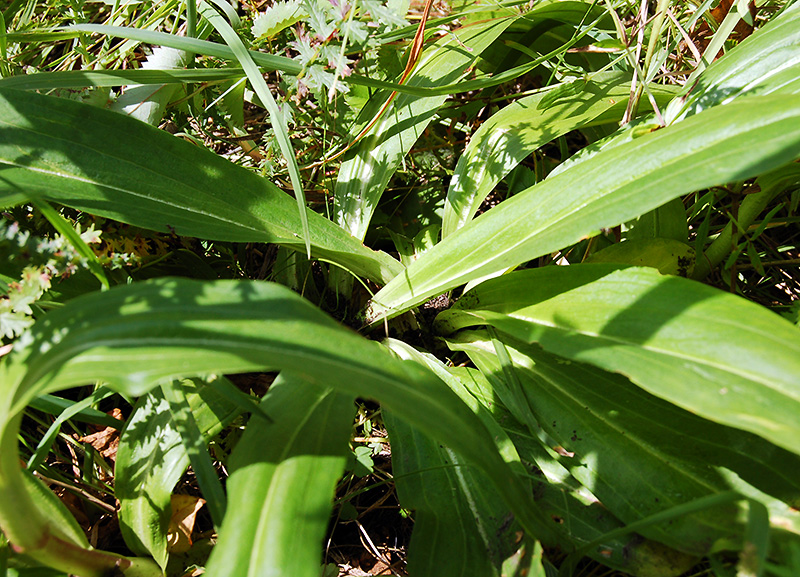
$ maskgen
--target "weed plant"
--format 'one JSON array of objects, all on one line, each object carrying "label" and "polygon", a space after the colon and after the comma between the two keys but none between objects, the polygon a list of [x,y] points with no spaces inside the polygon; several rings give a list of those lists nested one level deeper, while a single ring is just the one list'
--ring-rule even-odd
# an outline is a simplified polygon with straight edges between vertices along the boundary
[{"label": "weed plant", "polygon": [[800,4],[795,2],[574,0],[409,2],[404,0],[190,0],[10,0],[0,17],[0,204],[0,575],[252,576],[390,574],[420,576],[795,576],[800,574],[800,236]]}]

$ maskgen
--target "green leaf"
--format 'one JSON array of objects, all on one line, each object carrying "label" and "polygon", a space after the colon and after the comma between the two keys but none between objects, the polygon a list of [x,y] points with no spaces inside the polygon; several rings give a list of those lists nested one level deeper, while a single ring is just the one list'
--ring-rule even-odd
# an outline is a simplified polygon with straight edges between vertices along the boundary
[{"label": "green leaf", "polygon": [[164,397],[168,402],[173,422],[180,435],[185,451],[188,456],[200,490],[206,501],[206,506],[209,511],[212,521],[217,528],[221,525],[227,504],[226,496],[217,472],[206,447],[206,440],[195,419],[183,387],[190,389],[193,383],[190,379],[161,384],[161,389]]},{"label": "green leaf", "polygon": [[689,239],[689,234],[685,208],[681,198],[676,198],[662,206],[646,213],[624,225],[624,237],[629,240],[661,238],[674,240],[686,243]]},{"label": "green leaf", "polygon": [[800,387],[796,376],[800,373],[800,344],[796,327],[774,313],[738,297],[680,277],[664,276],[649,268],[632,268],[611,272],[603,265],[575,265],[519,271],[487,282],[470,292],[462,304],[440,314],[437,320],[439,328],[447,332],[466,326],[486,323],[523,342],[537,343],[550,352],[628,376],[634,383],[653,394],[712,421],[749,431],[800,455]]},{"label": "green leaf", "polygon": [[[408,552],[408,572],[417,575],[497,575],[503,561],[517,549],[515,533],[519,528],[510,510],[490,485],[485,473],[472,467],[451,450],[417,429],[404,423],[398,416],[386,410],[384,418],[392,445],[393,473],[401,506],[415,510],[414,529]],[[468,387],[473,375],[456,375],[431,355],[421,353],[401,341],[389,339],[385,344],[401,358],[414,360],[433,371],[455,392],[470,405],[490,432],[506,462],[524,474],[519,457],[505,434],[486,409],[477,404]]]},{"label": "green leaf", "polygon": [[[112,389],[139,396],[164,379],[212,373],[235,373],[280,368],[289,369],[304,379],[323,387],[334,386],[340,393],[376,399],[414,426],[439,439],[487,473],[526,530],[548,543],[554,542],[557,529],[532,503],[524,486],[497,451],[490,434],[467,406],[432,374],[412,362],[400,362],[376,344],[341,327],[301,297],[281,286],[262,282],[231,281],[199,282],[186,279],[159,279],[76,298],[35,325],[25,343],[21,343],[0,363],[2,447],[0,462],[0,487],[15,499],[0,501],[0,523],[11,539],[31,548],[45,523],[41,514],[20,485],[16,443],[19,411],[35,396],[96,380],[106,381]],[[59,563],[48,551],[30,551],[52,562]]]},{"label": "green leaf", "polygon": [[[44,435],[42,435],[37,447],[28,460],[27,468],[32,471],[39,469],[40,465],[44,462],[52,447],[60,430],[61,425],[75,415],[85,410],[89,409],[100,401],[112,395],[114,393],[104,387],[99,387],[87,396],[64,409],[53,422]],[[118,420],[114,428],[120,429],[120,424]]]},{"label": "green leaf", "polygon": [[228,512],[207,568],[208,574],[231,577],[286,575],[301,577],[317,577],[320,572],[322,544],[330,519],[335,486],[344,469],[355,408],[352,396],[310,383],[295,375],[282,374],[271,386],[262,403],[264,410],[275,416],[275,422],[251,421],[231,457],[231,474],[227,482],[229,494]]},{"label": "green leaf", "polygon": [[[571,476],[568,469],[570,460],[553,451],[539,438],[542,434],[537,425],[536,435],[520,422],[500,399],[496,389],[487,379],[486,375],[475,369],[454,369],[468,385],[470,391],[497,423],[502,423],[501,435],[510,437],[533,482],[533,493],[537,502],[547,515],[558,521],[569,536],[571,546],[582,546],[593,541],[598,541],[598,546],[587,550],[585,554],[605,565],[630,574],[651,577],[673,577],[686,571],[697,563],[698,557],[683,553],[637,534],[627,534],[616,537],[605,536],[626,526],[609,511],[592,492]],[[454,347],[470,346],[478,341],[485,340],[486,334],[472,339],[465,335],[458,342],[448,341]]]},{"label": "green leaf", "polygon": [[745,179],[788,163],[800,155],[800,99],[790,96],[742,97],[731,104],[710,109],[669,127],[642,135],[630,142],[605,150],[511,198],[472,221],[429,251],[375,295],[367,314],[369,322],[399,314],[449,289],[568,246],[605,228],[616,226],[686,193],[716,184]]},{"label": "green leaf", "polygon": [[278,1],[267,7],[265,11],[261,13],[254,19],[251,32],[256,39],[269,38],[301,20],[307,15],[300,5],[299,0],[288,0],[286,1]]},{"label": "green leaf", "polygon": [[[554,91],[549,91],[522,98],[507,106],[484,123],[472,137],[458,161],[449,188],[443,216],[443,238],[452,234],[472,219],[482,202],[500,180],[532,152],[558,137],[578,128],[618,121],[626,107],[630,93],[630,76],[619,71],[593,75],[591,81],[578,80],[568,85],[580,87],[576,95],[563,95],[542,110],[542,104]],[[667,90],[655,91],[665,104],[674,92]]]},{"label": "green leaf", "polygon": [[153,70],[139,69],[117,70],[80,70],[45,72],[29,75],[12,76],[0,79],[0,89],[34,90],[48,90],[56,88],[80,88],[89,86],[102,87],[114,87],[132,84],[147,85],[198,83],[212,83],[242,78],[246,75],[241,68],[229,67],[221,69],[195,69]]},{"label": "green leaf", "polygon": [[409,426],[387,411],[383,416],[391,439],[393,471],[398,497],[402,506],[415,511],[413,532],[408,551],[408,572],[414,575],[438,575],[444,577],[463,577],[475,575],[499,575],[500,564],[515,551],[514,532],[519,528],[513,523],[514,518],[499,494],[495,492],[482,472],[469,467],[458,455],[428,436]]},{"label": "green leaf", "polygon": [[[13,90],[0,90],[0,161],[3,177],[0,181],[0,205],[9,206],[40,197],[90,213],[151,229],[207,239],[246,242],[274,242],[304,252],[301,223],[294,201],[267,180],[218,156],[133,119],[75,102]],[[310,238],[315,256],[331,260],[369,278],[385,282],[402,270],[402,265],[387,255],[371,251],[326,219],[308,210]],[[121,136],[109,139],[111,133]]]},{"label": "green leaf", "polygon": [[695,84],[687,84],[688,93],[674,100],[668,108],[665,119],[669,125],[714,106],[728,103],[744,96],[755,94],[763,95],[776,93],[793,94],[800,92],[800,5],[794,4],[719,59],[706,69]]},{"label": "green leaf", "polygon": [[[173,419],[169,404],[157,388],[138,401],[121,436],[115,467],[115,495],[120,503],[118,515],[122,534],[129,547],[137,554],[151,555],[163,569],[168,558],[166,537],[171,513],[170,498],[173,489],[187,468],[189,459]],[[216,435],[239,414],[239,408],[217,393],[213,386],[200,380],[194,380],[194,390],[187,394],[187,399],[196,423],[206,439]]]},{"label": "green leaf", "polygon": [[630,240],[612,245],[589,256],[583,262],[590,263],[614,263],[653,267],[663,274],[667,274],[690,277],[694,268],[695,256],[694,249],[686,243],[666,238],[649,238],[651,239]]},{"label": "green leaf", "polygon": [[[308,214],[302,180],[300,176],[295,153],[289,138],[285,117],[279,108],[261,72],[238,35],[223,17],[211,6],[203,0],[199,0],[199,11],[220,34],[231,49],[246,75],[254,91],[268,111],[270,121],[282,155],[286,161],[291,182],[298,208],[303,239],[307,256],[311,258],[311,241],[309,231]],[[226,4],[218,0],[211,1],[225,10]]]},{"label": "green leaf", "polygon": [[[334,193],[334,220],[354,237],[363,239],[379,200],[402,158],[410,150],[445,100],[445,95],[422,98],[399,94],[366,137],[362,139],[341,166]],[[405,83],[412,86],[436,86],[449,84],[457,81],[486,48],[513,22],[513,18],[503,18],[463,28],[452,34],[445,35],[423,52],[413,74]],[[368,124],[388,97],[387,93],[378,93],[361,113],[360,123]]]},{"label": "green leaf", "polygon": [[[78,412],[69,416],[71,420],[95,424],[118,429],[122,428],[123,422],[107,414],[92,408],[83,408]],[[59,415],[75,406],[75,401],[65,399],[51,395],[44,395],[33,400],[30,404],[31,407],[43,412],[53,415]]]},{"label": "green leaf", "polygon": [[[548,440],[560,455],[558,460],[616,516],[628,523],[710,495],[735,490],[761,500],[775,512],[775,527],[794,532],[793,540],[800,538],[800,514],[790,509],[800,491],[797,475],[800,470],[800,458],[785,451],[780,451],[759,437],[706,421],[639,390],[623,377],[544,353],[541,349],[507,338],[515,369],[528,397],[527,402],[540,425],[532,432]],[[714,509],[641,530],[644,536],[696,555],[708,553],[710,548],[739,549],[746,527],[740,521],[746,509],[729,506],[722,509]],[[468,333],[450,343],[455,350],[466,350],[482,371],[495,381],[505,379],[505,372],[486,335]],[[695,440],[690,448],[684,442],[688,436]],[[766,490],[778,498],[762,493],[760,489]]]}]

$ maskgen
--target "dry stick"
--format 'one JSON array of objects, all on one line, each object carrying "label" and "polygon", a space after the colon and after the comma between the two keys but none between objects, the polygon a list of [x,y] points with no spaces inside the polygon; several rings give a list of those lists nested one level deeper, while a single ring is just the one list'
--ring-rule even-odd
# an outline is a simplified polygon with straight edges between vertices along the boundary
[{"label": "dry stick", "polygon": [[[404,71],[398,84],[404,84],[414,68],[422,51],[424,43],[424,35],[426,23],[434,0],[426,0],[426,2],[422,16],[410,48],[408,61]],[[357,136],[344,148],[332,156],[310,165],[305,168],[312,168],[337,159],[349,150],[364,137],[365,137],[382,116],[397,95],[397,90],[393,90],[388,98],[378,112]]]}]

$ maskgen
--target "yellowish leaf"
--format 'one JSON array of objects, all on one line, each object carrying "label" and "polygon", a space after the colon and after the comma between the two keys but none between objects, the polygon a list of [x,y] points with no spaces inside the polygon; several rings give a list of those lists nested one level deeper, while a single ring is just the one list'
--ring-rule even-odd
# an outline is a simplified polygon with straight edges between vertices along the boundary
[{"label": "yellowish leaf", "polygon": [[196,496],[186,495],[171,495],[171,506],[172,512],[167,536],[168,548],[171,553],[185,553],[192,547],[192,534],[194,527],[197,512],[205,504],[205,500]]}]

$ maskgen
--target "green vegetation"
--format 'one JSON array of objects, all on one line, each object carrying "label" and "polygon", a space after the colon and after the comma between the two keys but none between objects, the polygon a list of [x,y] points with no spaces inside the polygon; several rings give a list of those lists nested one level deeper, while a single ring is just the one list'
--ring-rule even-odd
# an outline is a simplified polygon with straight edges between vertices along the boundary
[{"label": "green vegetation", "polygon": [[[0,338],[0,576],[309,576],[347,574],[359,555],[333,552],[342,527],[351,527],[377,563],[370,574],[458,576],[586,575],[783,577],[800,575],[800,236],[800,3],[705,2],[550,0],[411,5],[406,0],[277,0],[270,2],[111,0],[12,0],[0,18]],[[388,498],[397,499],[394,518],[374,514]]]}]

